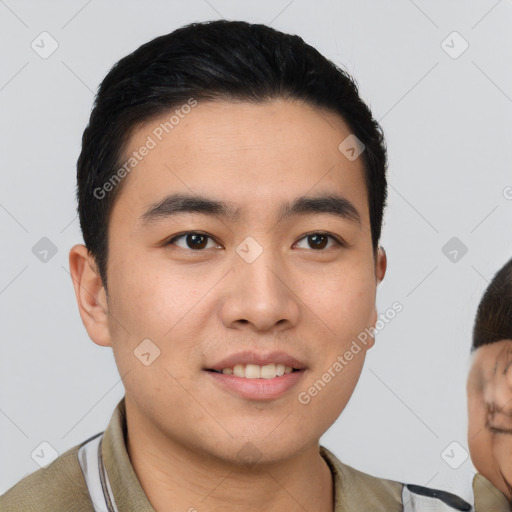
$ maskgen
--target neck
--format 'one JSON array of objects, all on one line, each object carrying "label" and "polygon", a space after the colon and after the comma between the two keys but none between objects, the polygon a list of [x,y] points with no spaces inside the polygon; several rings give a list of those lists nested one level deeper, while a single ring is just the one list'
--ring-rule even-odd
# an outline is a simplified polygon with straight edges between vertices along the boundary
[{"label": "neck", "polygon": [[194,512],[207,510],[211,512],[226,512],[244,510],[244,512],[278,511],[301,512],[307,511],[334,512],[333,483],[330,468],[319,452],[319,446],[317,442],[285,460],[262,464],[257,462],[253,464],[234,463],[177,443],[155,427],[151,430],[138,424],[137,418],[127,415],[128,423],[127,449],[136,474],[147,497],[157,512],[168,512],[179,510]]}]

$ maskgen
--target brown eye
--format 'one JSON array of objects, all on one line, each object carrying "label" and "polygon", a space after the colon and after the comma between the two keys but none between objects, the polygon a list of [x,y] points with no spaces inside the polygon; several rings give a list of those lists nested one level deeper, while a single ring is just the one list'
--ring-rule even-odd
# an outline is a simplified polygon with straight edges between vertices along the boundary
[{"label": "brown eye", "polygon": [[[213,240],[211,237],[205,234],[197,232],[189,232],[173,237],[170,241],[169,239],[168,245],[173,245],[178,240],[184,239],[186,245],[181,245],[176,243],[177,246],[184,249],[190,249],[198,251],[207,248],[208,240]],[[218,245],[214,244],[213,247],[219,247]]]},{"label": "brown eye", "polygon": [[189,247],[195,249],[202,249],[206,246],[207,242],[207,237],[203,235],[197,234],[188,234],[185,239],[188,246]]},{"label": "brown eye", "polygon": [[314,234],[316,235],[312,235],[308,236],[309,241],[312,248],[319,249],[323,249],[328,243],[328,237],[324,235],[318,234]]},{"label": "brown eye", "polygon": [[307,247],[301,247],[307,249],[319,250],[320,251],[324,249],[328,246],[329,240],[333,241],[333,244],[327,248],[329,248],[335,245],[341,246],[342,245],[336,238],[331,235],[324,233],[316,232],[318,233],[312,233],[305,236],[300,240],[307,240]]}]

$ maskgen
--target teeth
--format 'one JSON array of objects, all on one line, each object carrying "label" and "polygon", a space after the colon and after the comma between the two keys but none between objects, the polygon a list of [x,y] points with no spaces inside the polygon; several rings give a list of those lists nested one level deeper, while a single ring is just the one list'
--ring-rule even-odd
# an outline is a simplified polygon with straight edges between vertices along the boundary
[{"label": "teeth", "polygon": [[235,365],[233,368],[224,368],[222,371],[223,374],[232,374],[238,377],[242,377],[251,379],[258,378],[269,379],[284,375],[286,373],[291,373],[294,369],[290,366],[286,366],[283,364],[276,364],[273,363],[262,366],[251,364],[244,365],[240,364]]},{"label": "teeth", "polygon": [[260,378],[261,376],[261,367],[257,365],[251,364],[249,364],[245,366],[245,378],[251,378],[249,379]]},{"label": "teeth", "polygon": [[245,377],[245,367],[242,365],[238,364],[233,367],[233,374],[238,377]]},{"label": "teeth", "polygon": [[277,376],[276,365],[274,364],[269,364],[261,367],[261,373],[260,377],[263,378],[270,379],[268,378],[273,378]]}]

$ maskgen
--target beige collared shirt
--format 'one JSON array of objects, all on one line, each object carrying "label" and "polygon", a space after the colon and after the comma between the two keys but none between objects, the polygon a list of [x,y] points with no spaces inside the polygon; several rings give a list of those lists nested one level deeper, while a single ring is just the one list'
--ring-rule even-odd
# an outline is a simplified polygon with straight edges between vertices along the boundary
[{"label": "beige collared shirt", "polygon": [[[40,469],[24,478],[0,497],[0,512],[95,512],[79,457],[80,450],[89,439],[65,452],[45,468]],[[113,509],[122,512],[155,512],[142,488],[129,458],[125,443],[126,435],[126,417],[124,397],[118,404],[105,431],[102,436],[94,436],[100,444],[101,458],[107,477],[107,484],[103,481],[98,487],[102,495],[112,494]],[[370,476],[342,463],[326,447],[320,446],[320,452],[330,468],[333,476],[335,512],[399,512],[403,511],[402,498],[403,484]],[[475,512],[508,512],[512,510],[504,495],[498,491],[482,475],[476,475],[474,482],[477,507]],[[93,464],[88,468],[93,474],[99,469]],[[99,502],[95,500],[97,508],[101,510]]]},{"label": "beige collared shirt", "polygon": [[475,510],[478,512],[507,512],[512,510],[512,506],[508,501],[505,495],[500,491],[494,487],[492,483],[480,474],[475,474],[473,481],[473,489],[475,497]]}]

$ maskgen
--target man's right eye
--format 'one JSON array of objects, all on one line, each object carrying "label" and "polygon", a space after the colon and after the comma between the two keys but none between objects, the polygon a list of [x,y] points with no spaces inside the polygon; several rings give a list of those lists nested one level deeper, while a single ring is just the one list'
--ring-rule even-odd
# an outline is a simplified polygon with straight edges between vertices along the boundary
[{"label": "man's right eye", "polygon": [[[213,238],[206,234],[199,232],[190,231],[175,236],[168,241],[166,245],[176,245],[181,248],[186,250],[189,249],[196,251],[202,250],[206,248],[210,248],[221,247],[218,245],[208,246],[208,239],[214,242]],[[183,240],[183,245],[175,243],[179,240]]]}]

